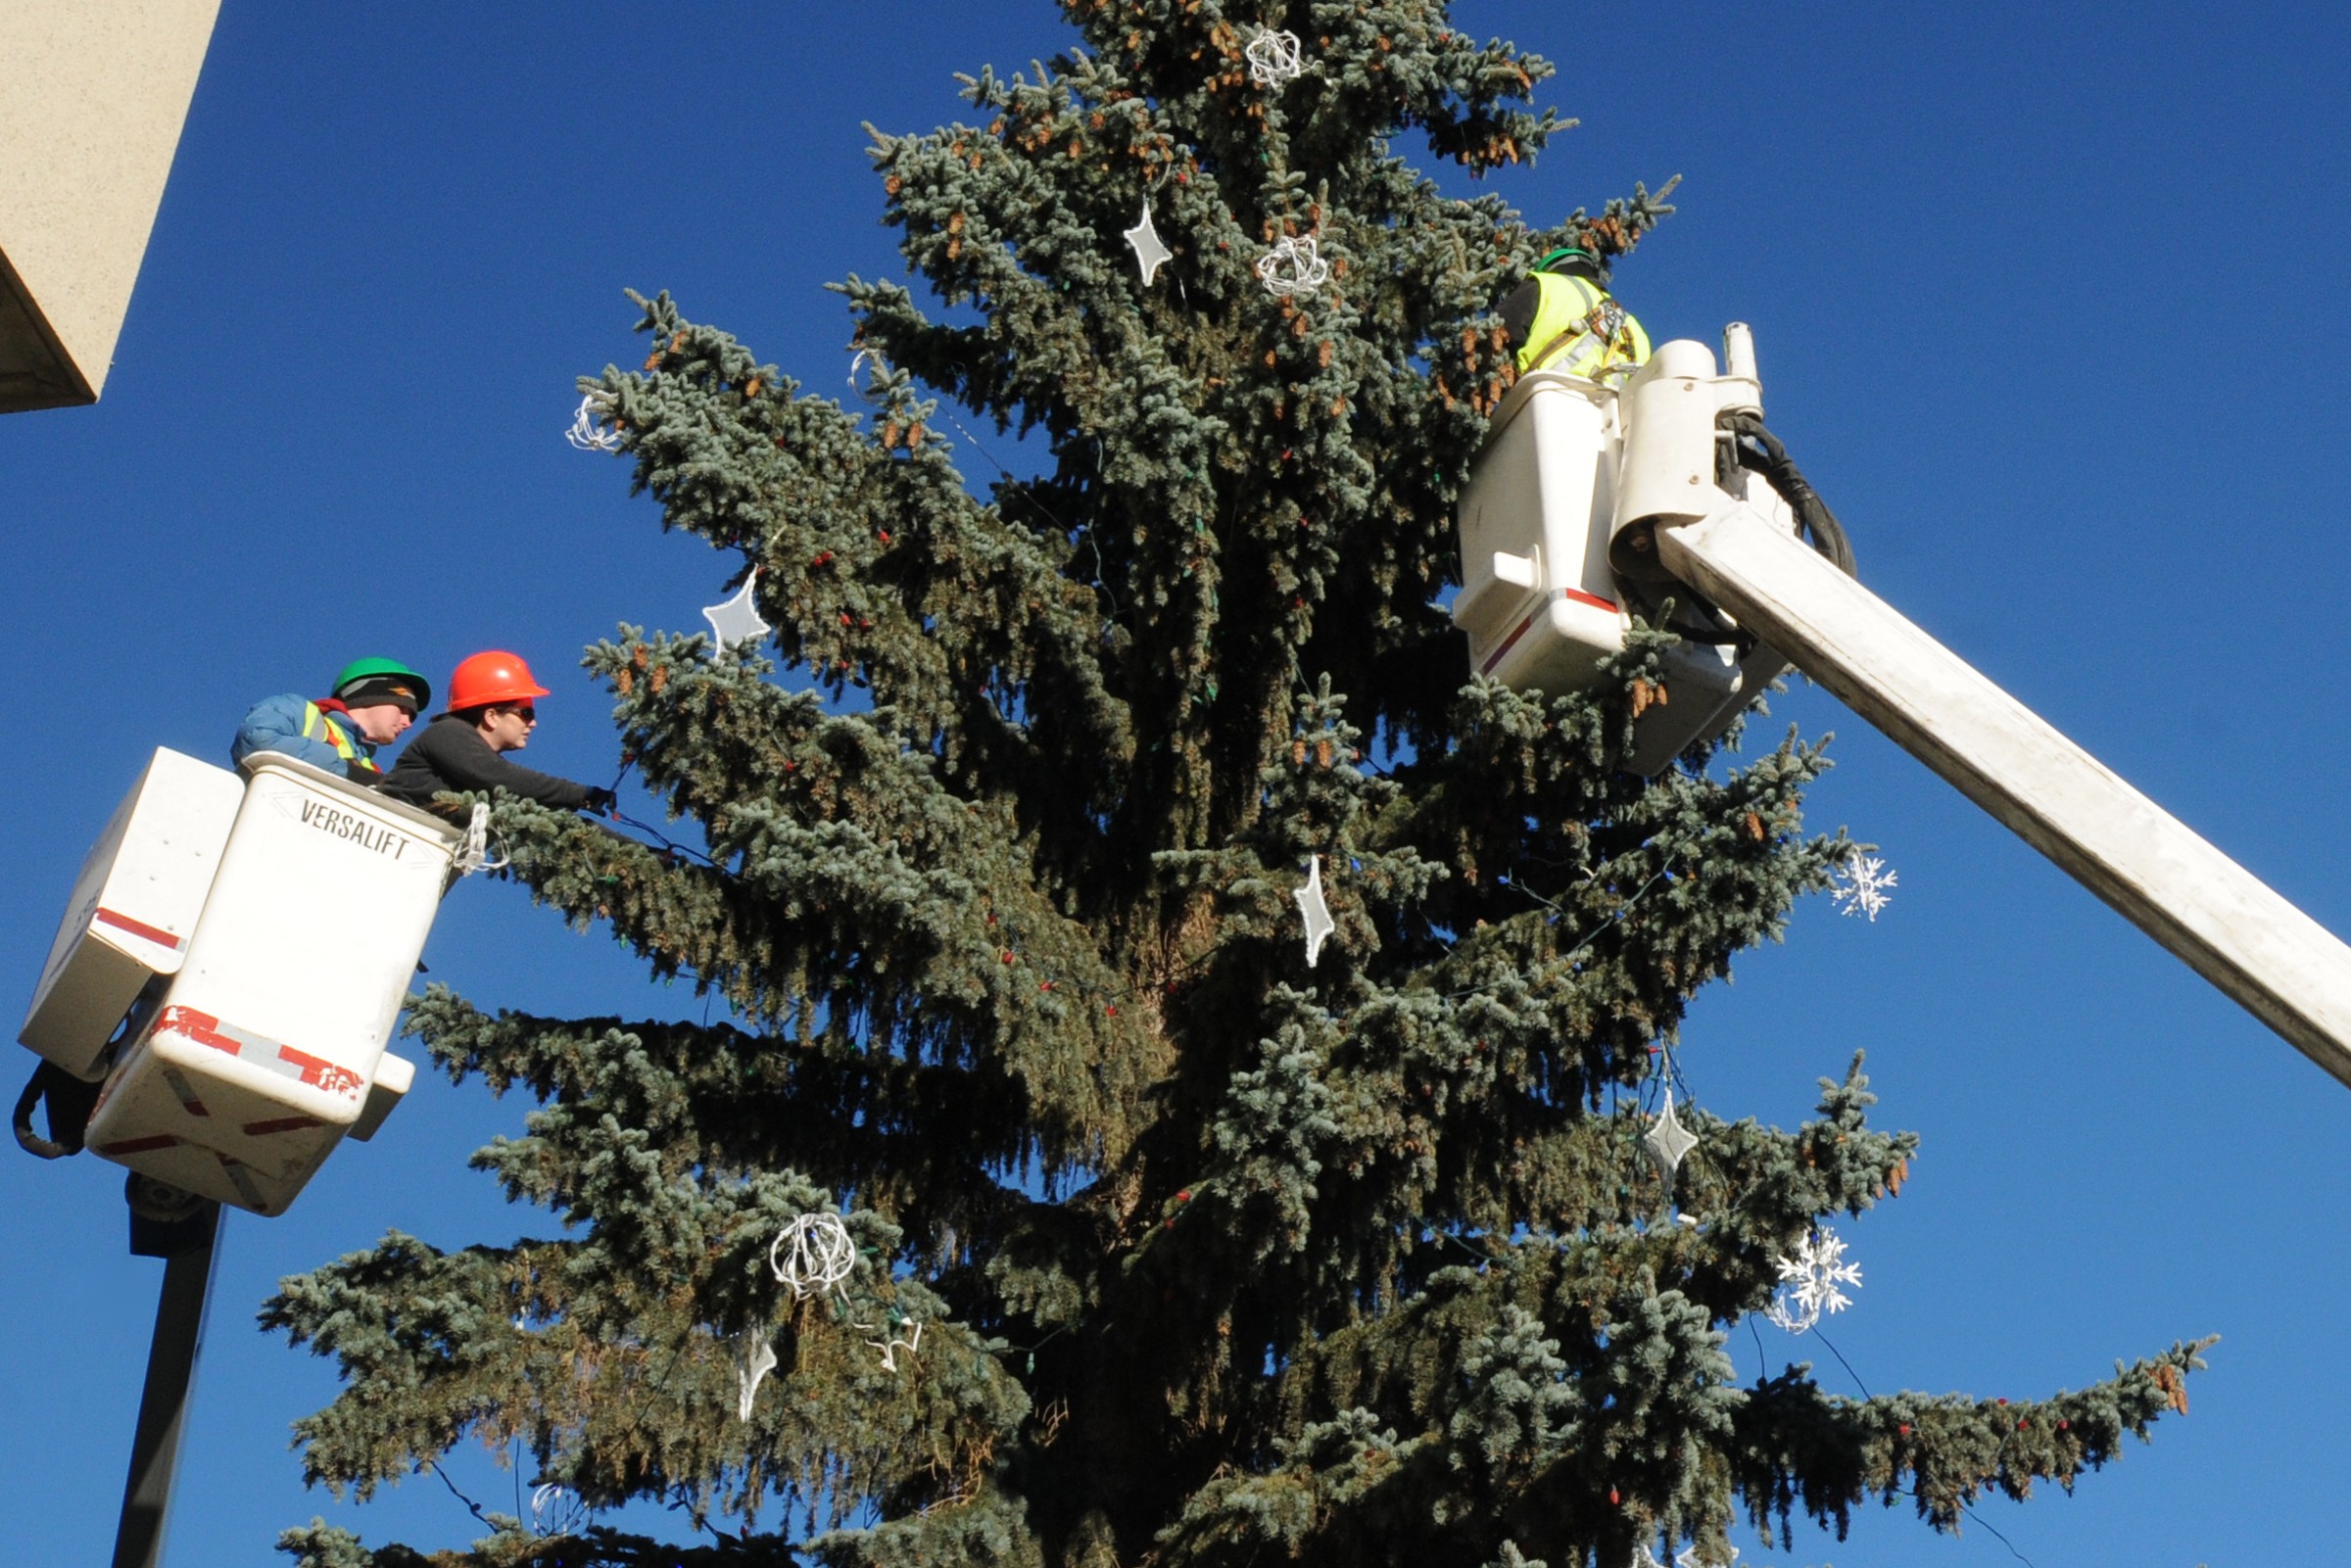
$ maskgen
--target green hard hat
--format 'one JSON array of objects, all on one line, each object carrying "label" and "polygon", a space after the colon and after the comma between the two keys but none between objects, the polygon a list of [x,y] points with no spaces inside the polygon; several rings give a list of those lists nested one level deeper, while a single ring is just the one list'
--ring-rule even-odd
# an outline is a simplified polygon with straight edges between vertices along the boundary
[{"label": "green hard hat", "polygon": [[1573,259],[1580,259],[1598,269],[1604,265],[1601,259],[1589,249],[1579,246],[1567,246],[1556,249],[1546,255],[1533,270],[1537,272],[1548,271],[1555,263]]},{"label": "green hard hat", "polygon": [[425,677],[398,661],[384,658],[360,658],[346,665],[335,677],[331,694],[338,699],[342,699],[348,689],[366,682],[387,679],[415,686],[416,712],[430,705],[431,688]]}]

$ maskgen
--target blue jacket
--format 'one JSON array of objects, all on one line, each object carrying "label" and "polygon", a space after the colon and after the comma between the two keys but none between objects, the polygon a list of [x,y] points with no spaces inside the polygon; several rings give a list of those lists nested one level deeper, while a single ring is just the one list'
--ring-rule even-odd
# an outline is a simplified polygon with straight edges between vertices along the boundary
[{"label": "blue jacket", "polygon": [[312,701],[294,693],[286,693],[259,701],[244,717],[230,749],[232,765],[261,750],[289,755],[340,776],[349,776],[346,760],[332,741],[338,733],[353,748],[356,756],[372,762],[374,748],[345,715],[322,709],[318,724],[309,736],[304,735],[306,716]]}]

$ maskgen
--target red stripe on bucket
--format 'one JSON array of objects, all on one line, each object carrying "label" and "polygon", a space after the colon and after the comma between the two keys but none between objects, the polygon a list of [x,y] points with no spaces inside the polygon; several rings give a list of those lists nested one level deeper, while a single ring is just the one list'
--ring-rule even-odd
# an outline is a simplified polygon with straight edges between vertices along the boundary
[{"label": "red stripe on bucket", "polygon": [[153,1151],[176,1146],[181,1140],[171,1135],[156,1135],[143,1138],[125,1140],[96,1147],[96,1152],[103,1156],[112,1157]]},{"label": "red stripe on bucket", "polygon": [[[1495,667],[1531,627],[1532,623],[1543,611],[1543,604],[1539,603],[1536,609],[1528,613],[1510,634],[1479,666],[1479,674],[1491,674]],[[1547,599],[1564,599],[1594,607],[1611,614],[1620,613],[1619,605],[1603,597],[1570,587],[1552,590]]]},{"label": "red stripe on bucket", "polygon": [[279,1060],[293,1067],[295,1075],[304,1083],[332,1092],[355,1096],[364,1086],[365,1080],[355,1070],[289,1046],[281,1045],[276,1049]]},{"label": "red stripe on bucket", "polygon": [[245,1124],[242,1128],[243,1133],[252,1136],[260,1136],[319,1126],[324,1124],[316,1118],[301,1116],[267,1119]]},{"label": "red stripe on bucket", "polygon": [[183,938],[169,932],[102,906],[96,912],[95,918],[99,923],[111,926],[176,951],[183,945]]},{"label": "red stripe on bucket", "polygon": [[177,1033],[188,1039],[234,1056],[240,1052],[240,1042],[221,1030],[217,1018],[187,1007],[175,1006],[166,1008],[154,1028],[154,1034]]},{"label": "red stripe on bucket", "polygon": [[262,1066],[309,1085],[355,1098],[366,1087],[366,1078],[353,1069],[224,1023],[214,1016],[183,1006],[167,1007],[154,1027],[155,1035],[171,1033]]},{"label": "red stripe on bucket", "polygon": [[1534,614],[1530,612],[1496,648],[1480,667],[1480,674],[1490,674],[1494,668],[1531,626]]},{"label": "red stripe on bucket", "polygon": [[175,1069],[167,1068],[162,1070],[165,1080],[190,1115],[201,1117],[209,1117],[210,1114],[184,1075]]}]

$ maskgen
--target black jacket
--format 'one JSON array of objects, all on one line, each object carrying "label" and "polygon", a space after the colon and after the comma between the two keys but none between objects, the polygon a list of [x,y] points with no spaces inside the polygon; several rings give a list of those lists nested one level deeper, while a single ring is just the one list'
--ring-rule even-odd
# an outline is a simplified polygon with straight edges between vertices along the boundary
[{"label": "black jacket", "polygon": [[426,805],[437,792],[499,789],[559,809],[576,809],[588,802],[591,787],[508,762],[489,745],[472,725],[454,713],[443,713],[408,742],[399,759],[378,787],[389,796],[418,805]]}]

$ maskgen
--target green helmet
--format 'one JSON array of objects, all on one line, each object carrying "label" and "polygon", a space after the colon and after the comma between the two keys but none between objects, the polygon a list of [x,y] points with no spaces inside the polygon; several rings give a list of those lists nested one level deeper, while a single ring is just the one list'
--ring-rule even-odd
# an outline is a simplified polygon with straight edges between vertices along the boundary
[{"label": "green helmet", "polygon": [[1533,270],[1538,273],[1548,271],[1556,264],[1563,261],[1580,261],[1597,272],[1605,272],[1605,262],[1593,252],[1583,246],[1567,246],[1556,249],[1547,254]]},{"label": "green helmet", "polygon": [[[348,700],[351,693],[379,694],[386,700],[398,700],[411,696],[415,706],[409,711],[418,713],[430,704],[431,689],[429,682],[419,673],[394,660],[383,658],[360,658],[348,664],[336,675],[330,694],[338,700]],[[360,689],[381,682],[388,688],[413,687],[413,693],[401,692],[396,696],[383,693],[365,693]]]}]

